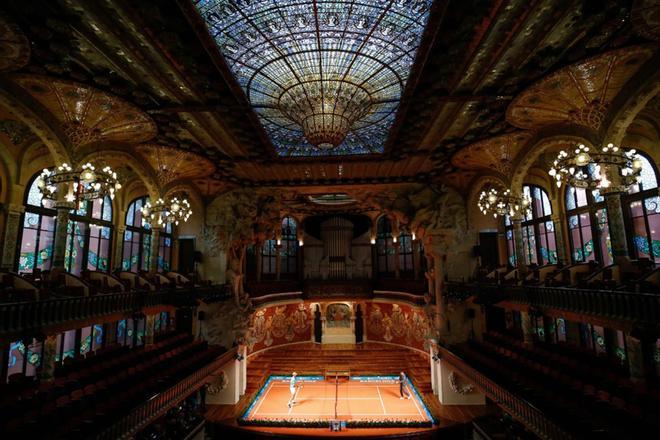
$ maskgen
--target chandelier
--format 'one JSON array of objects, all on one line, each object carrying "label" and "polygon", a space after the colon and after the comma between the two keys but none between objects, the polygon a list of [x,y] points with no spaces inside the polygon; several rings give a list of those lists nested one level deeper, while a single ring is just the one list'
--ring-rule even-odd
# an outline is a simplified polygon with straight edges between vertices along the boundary
[{"label": "chandelier", "polygon": [[355,122],[367,115],[372,107],[371,96],[365,89],[346,81],[322,81],[318,77],[315,81],[305,84],[297,84],[286,91],[279,99],[279,105],[282,112],[302,127],[306,139],[313,145],[321,149],[331,149],[340,145]]},{"label": "chandelier", "polygon": [[37,180],[37,185],[44,199],[58,201],[59,193],[65,186],[67,192],[64,196],[64,200],[78,204],[82,201],[89,201],[103,198],[107,196],[114,200],[115,192],[121,188],[117,175],[110,166],[105,166],[99,171],[89,162],[74,170],[68,163],[63,163],[52,170],[44,169]]},{"label": "chandelier", "polygon": [[606,146],[602,147],[601,151],[591,151],[589,147],[582,144],[577,145],[574,150],[567,151],[561,150],[548,173],[555,179],[557,187],[561,187],[563,182],[574,187],[595,190],[603,190],[607,192],[623,192],[641,180],[642,161],[634,149],[626,151],[610,143]]},{"label": "chandelier", "polygon": [[479,208],[484,215],[491,214],[495,217],[508,215],[512,217],[519,213],[529,211],[531,204],[531,199],[526,195],[519,196],[513,195],[510,189],[499,190],[493,187],[487,190],[482,191],[477,204]]},{"label": "chandelier", "polygon": [[152,205],[149,200],[141,207],[142,217],[142,222],[143,226],[149,224],[161,226],[171,223],[178,225],[180,221],[186,222],[192,213],[191,207],[189,202],[183,195],[181,199],[175,196],[168,200],[160,198]]}]

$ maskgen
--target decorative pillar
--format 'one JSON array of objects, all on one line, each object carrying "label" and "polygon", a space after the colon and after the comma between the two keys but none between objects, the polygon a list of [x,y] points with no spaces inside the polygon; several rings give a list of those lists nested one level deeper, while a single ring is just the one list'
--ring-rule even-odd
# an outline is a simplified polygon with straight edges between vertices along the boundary
[{"label": "decorative pillar", "polygon": [[635,335],[635,331],[625,333],[626,353],[626,358],[627,356],[629,366],[630,378],[633,381],[639,382],[645,380],[645,369],[643,351],[643,339],[641,336]]},{"label": "decorative pillar", "polygon": [[149,346],[153,345],[154,341],[154,333],[155,319],[155,315],[151,314],[147,314],[145,320],[145,336],[144,345]]},{"label": "decorative pillar", "polygon": [[557,259],[558,263],[564,265],[568,264],[568,260],[565,245],[565,237],[564,222],[561,221],[561,217],[558,213],[550,217],[554,227],[556,248],[557,254]]},{"label": "decorative pillar", "polygon": [[566,342],[571,345],[575,347],[580,347],[581,344],[580,339],[580,327],[578,323],[573,321],[565,320],[566,338]]},{"label": "decorative pillar", "polygon": [[533,334],[533,328],[531,320],[530,311],[521,311],[521,324],[523,336],[523,343],[527,346],[532,346],[534,341]]},{"label": "decorative pillar", "polygon": [[157,226],[152,226],[151,231],[152,231],[151,236],[150,250],[149,261],[149,272],[154,273],[158,272],[158,257],[160,241],[160,233],[163,227]]},{"label": "decorative pillar", "polygon": [[621,195],[622,193],[617,191],[607,192],[601,191],[605,200],[609,222],[608,221],[613,258],[615,264],[619,264],[621,259],[628,259],[629,255],[624,223]]},{"label": "decorative pillar", "polygon": [[70,210],[75,209],[76,204],[72,202],[62,201],[55,202],[55,207],[57,212],[55,233],[53,243],[53,258],[52,269],[59,269],[64,270],[65,261],[66,243],[68,223],[70,215]]},{"label": "decorative pillar", "polygon": [[400,247],[399,238],[398,230],[395,236],[393,231],[393,242],[395,253],[394,263],[395,273],[395,278],[398,279],[400,278],[400,264],[399,253]]},{"label": "decorative pillar", "polygon": [[43,346],[43,354],[41,362],[41,367],[39,373],[39,379],[43,382],[50,382],[54,380],[55,365],[56,361],[57,343],[57,335],[47,335],[42,342]]},{"label": "decorative pillar", "polygon": [[436,316],[435,320],[436,327],[439,331],[439,336],[447,335],[449,331],[448,319],[446,313],[446,307],[444,295],[444,265],[443,258],[446,252],[446,245],[442,236],[435,235],[431,237],[431,247],[433,262],[433,274],[429,274],[433,279],[435,299]]},{"label": "decorative pillar", "polygon": [[123,246],[124,236],[126,229],[126,225],[121,225],[116,228],[116,235],[115,242],[116,244],[114,256],[113,266],[115,270],[123,270]]},{"label": "decorative pillar", "polygon": [[517,215],[512,218],[514,236],[516,259],[516,266],[519,271],[519,278],[522,279],[522,275],[527,272],[527,268],[525,264],[523,243],[522,226],[522,217],[519,215]]},{"label": "decorative pillar", "polygon": [[414,278],[415,280],[420,279],[420,256],[419,247],[420,245],[418,240],[412,238],[415,235],[413,234],[411,238],[411,242],[412,252],[413,264]]},{"label": "decorative pillar", "polygon": [[282,248],[280,239],[278,239],[275,246],[275,253],[276,275],[276,280],[278,281],[280,280],[281,260],[280,256],[281,246]]},{"label": "decorative pillar", "polygon": [[13,271],[16,260],[16,254],[19,244],[17,241],[21,222],[21,215],[25,212],[25,207],[21,205],[8,204],[3,206],[6,214],[5,232],[4,236],[2,252],[2,258],[0,264],[0,268],[4,270]]}]

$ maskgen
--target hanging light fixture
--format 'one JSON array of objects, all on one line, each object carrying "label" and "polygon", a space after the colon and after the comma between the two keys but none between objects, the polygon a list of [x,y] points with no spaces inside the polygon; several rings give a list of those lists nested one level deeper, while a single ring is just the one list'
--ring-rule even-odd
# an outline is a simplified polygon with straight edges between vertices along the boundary
[{"label": "hanging light fixture", "polygon": [[492,187],[482,191],[477,204],[479,208],[484,215],[491,214],[495,217],[508,215],[513,216],[519,213],[528,211],[531,206],[531,200],[527,195],[517,196],[513,194],[510,189],[499,189]]},{"label": "hanging light fixture", "polygon": [[63,163],[52,170],[44,169],[37,180],[37,185],[44,199],[56,201],[59,197],[59,191],[67,190],[64,200],[78,204],[81,202],[101,199],[107,196],[114,200],[115,193],[122,187],[115,172],[107,165],[98,172],[95,166],[88,162],[80,167],[75,169],[67,163]]},{"label": "hanging light fixture", "polygon": [[189,201],[184,197],[179,198],[175,196],[170,199],[165,199],[159,198],[153,205],[148,200],[145,205],[141,207],[143,225],[147,224],[154,225],[163,226],[169,223],[173,223],[178,226],[180,221],[186,222],[192,213],[192,210]]},{"label": "hanging light fixture", "polygon": [[555,179],[557,187],[561,187],[563,182],[574,187],[595,190],[602,190],[606,192],[625,192],[628,188],[641,180],[642,160],[634,149],[626,151],[610,143],[606,146],[602,147],[601,151],[593,150],[583,144],[577,145],[572,151],[561,150],[548,173]]}]

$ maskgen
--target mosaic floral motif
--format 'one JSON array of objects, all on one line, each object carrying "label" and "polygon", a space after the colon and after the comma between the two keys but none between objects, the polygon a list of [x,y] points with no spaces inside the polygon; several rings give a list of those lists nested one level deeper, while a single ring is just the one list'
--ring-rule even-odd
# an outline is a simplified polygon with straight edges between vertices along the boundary
[{"label": "mosaic floral motif", "polygon": [[[393,342],[404,343],[408,345],[422,345],[429,332],[429,326],[424,312],[416,310],[408,306],[401,306],[397,304],[387,305],[381,305],[373,303],[369,305],[370,311],[369,311],[367,331],[369,339],[382,339],[387,342]],[[383,307],[391,307],[391,313],[383,313]]]},{"label": "mosaic floral motif", "polygon": [[250,351],[254,350],[256,346],[262,344],[266,347],[269,347],[276,343],[284,343],[291,342],[295,340],[308,340],[310,336],[311,323],[309,311],[303,303],[269,307],[258,310],[252,315],[247,340],[247,344]]},{"label": "mosaic floral motif", "polygon": [[546,77],[523,92],[514,99],[507,110],[506,120],[516,127],[526,129],[536,129],[547,125],[565,122],[572,123],[598,129],[602,123],[608,107],[629,80],[654,53],[647,47],[626,47],[626,48],[608,52],[564,68]]},{"label": "mosaic floral motif", "polygon": [[[201,0],[196,6],[218,48],[224,57],[280,156],[316,156],[382,153],[430,13],[431,0],[385,2],[373,0],[356,3],[341,1],[310,2],[306,1],[246,2],[239,6],[227,0]],[[315,147],[304,137],[302,125],[323,123],[322,118],[344,117],[345,112],[336,112],[338,107],[352,105],[360,107],[349,112],[352,116],[348,134],[337,147],[329,149]],[[310,120],[299,120],[294,116],[303,108],[316,107],[323,109]]]},{"label": "mosaic floral motif", "polygon": [[60,122],[64,131],[73,145],[78,147],[94,141],[106,140],[130,142],[140,142],[150,140],[156,133],[156,125],[148,115],[132,105],[120,99],[85,85],[67,81],[33,75],[14,75],[13,80],[23,88],[52,113]]},{"label": "mosaic floral motif", "polygon": [[484,140],[471,145],[457,152],[452,158],[452,164],[457,167],[465,169],[488,169],[495,170],[504,175],[509,175],[514,160],[521,149],[534,134],[531,132],[517,132],[494,137]]}]

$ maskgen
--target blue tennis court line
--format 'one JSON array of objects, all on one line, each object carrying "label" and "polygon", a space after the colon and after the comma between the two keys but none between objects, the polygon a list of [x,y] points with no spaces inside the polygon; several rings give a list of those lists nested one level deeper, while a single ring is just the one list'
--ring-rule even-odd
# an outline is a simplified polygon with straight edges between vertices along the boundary
[{"label": "blue tennis court line", "polygon": [[[259,400],[272,381],[282,380],[289,382],[292,376],[276,375],[271,375],[262,387],[250,405],[242,415],[241,418],[245,418],[248,417],[254,406]],[[415,386],[411,382],[407,375],[406,377],[406,382],[409,388],[413,391],[424,411],[427,417],[432,423],[437,424],[436,419],[431,414],[420,395]],[[381,381],[391,380],[394,381],[398,381],[398,376],[353,376],[350,380],[366,382]],[[324,380],[324,376],[297,376],[298,380],[302,380],[311,382]]]}]

